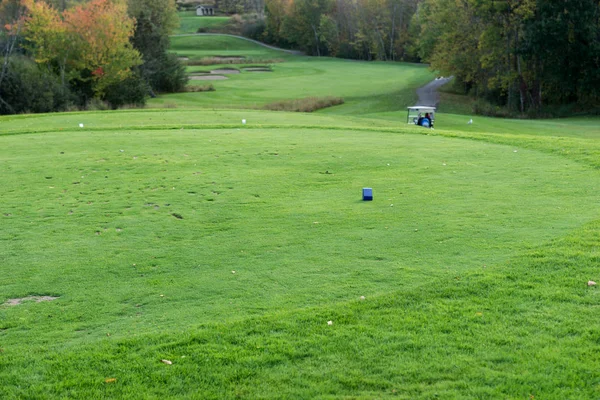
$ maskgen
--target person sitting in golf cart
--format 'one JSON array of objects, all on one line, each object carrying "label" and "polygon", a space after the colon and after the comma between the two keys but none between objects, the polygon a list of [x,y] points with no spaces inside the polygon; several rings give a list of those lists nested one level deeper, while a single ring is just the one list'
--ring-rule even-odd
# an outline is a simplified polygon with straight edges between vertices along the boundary
[{"label": "person sitting in golf cart", "polygon": [[429,128],[432,127],[433,127],[432,119],[429,113],[426,113],[424,118],[421,119],[420,123],[418,123],[418,125]]},{"label": "person sitting in golf cart", "polygon": [[424,119],[421,113],[420,114],[419,112],[418,117],[415,122],[416,125],[421,126],[423,119]]},{"label": "person sitting in golf cart", "polygon": [[[433,128],[435,116],[434,118],[435,107],[427,106],[414,106],[410,107],[407,107],[408,111],[407,118],[407,123],[425,127],[429,128]],[[423,113],[425,114],[423,117]]]}]

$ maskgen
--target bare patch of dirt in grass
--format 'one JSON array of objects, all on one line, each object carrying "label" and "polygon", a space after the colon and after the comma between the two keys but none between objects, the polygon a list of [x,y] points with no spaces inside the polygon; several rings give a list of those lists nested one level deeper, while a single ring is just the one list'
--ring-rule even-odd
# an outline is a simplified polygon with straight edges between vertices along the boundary
[{"label": "bare patch of dirt in grass", "polygon": [[34,301],[37,303],[50,301],[54,301],[60,297],[46,296],[26,296],[28,297],[18,298],[9,299],[2,305],[9,306],[14,306],[21,305],[23,302]]}]

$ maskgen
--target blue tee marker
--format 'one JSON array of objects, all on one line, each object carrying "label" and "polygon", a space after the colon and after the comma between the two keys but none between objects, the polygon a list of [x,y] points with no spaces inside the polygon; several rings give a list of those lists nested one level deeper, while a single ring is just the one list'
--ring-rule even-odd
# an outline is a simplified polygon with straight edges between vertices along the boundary
[{"label": "blue tee marker", "polygon": [[363,201],[372,201],[373,199],[373,197],[372,188],[363,188],[362,191],[363,197]]}]

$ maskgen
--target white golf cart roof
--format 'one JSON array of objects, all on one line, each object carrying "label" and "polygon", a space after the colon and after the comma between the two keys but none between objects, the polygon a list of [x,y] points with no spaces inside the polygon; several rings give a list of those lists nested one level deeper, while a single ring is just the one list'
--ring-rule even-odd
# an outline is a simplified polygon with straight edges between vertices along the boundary
[{"label": "white golf cart roof", "polygon": [[419,111],[430,112],[434,112],[436,111],[436,107],[428,106],[412,106],[406,108],[410,111]]}]

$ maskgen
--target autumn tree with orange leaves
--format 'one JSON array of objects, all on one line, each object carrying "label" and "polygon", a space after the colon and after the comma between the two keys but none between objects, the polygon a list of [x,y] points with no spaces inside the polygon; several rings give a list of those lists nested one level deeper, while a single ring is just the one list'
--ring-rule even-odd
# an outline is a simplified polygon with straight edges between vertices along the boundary
[{"label": "autumn tree with orange leaves", "polygon": [[61,76],[63,84],[67,81],[77,81],[90,83],[95,96],[100,98],[109,86],[121,82],[129,76],[132,68],[141,63],[140,54],[130,45],[130,38],[133,34],[134,20],[127,15],[127,6],[124,1],[94,0],[60,12],[43,1],[22,0],[23,5],[30,11],[24,27],[24,34],[27,41],[27,47],[38,63],[55,69]]}]

